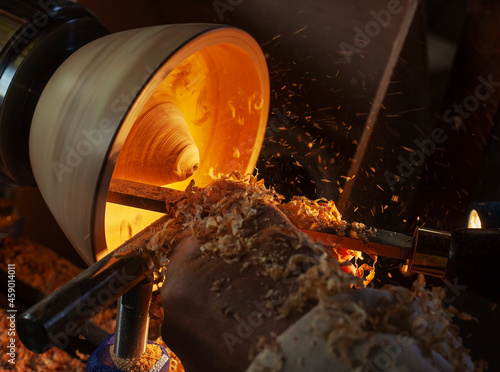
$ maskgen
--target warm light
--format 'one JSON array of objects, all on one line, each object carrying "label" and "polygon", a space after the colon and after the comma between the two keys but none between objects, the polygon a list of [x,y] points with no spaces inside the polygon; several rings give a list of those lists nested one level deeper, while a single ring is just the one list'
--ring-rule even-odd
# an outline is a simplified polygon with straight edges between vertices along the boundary
[{"label": "warm light", "polygon": [[[265,124],[262,120],[262,109],[267,106],[254,62],[239,47],[223,44],[205,48],[192,55],[176,67],[157,88],[146,103],[134,123],[121,150],[112,177],[184,190],[193,178],[199,187],[209,184],[213,179],[236,170],[243,174],[252,172],[260,150]],[[129,238],[159,218],[162,214],[107,203],[105,214],[106,243],[109,250],[113,250]],[[104,251],[99,256],[108,253]]]},{"label": "warm light", "polygon": [[404,276],[408,275],[409,271],[409,262],[407,261],[400,263],[399,267],[401,274],[406,275]]},{"label": "warm light", "polygon": [[482,226],[481,220],[476,210],[474,209],[472,209],[469,215],[468,226],[468,228],[481,228]]},{"label": "warm light", "polygon": [[125,181],[149,178],[148,182],[184,189],[193,178],[199,186],[205,186],[215,176],[236,170],[243,174],[253,172],[264,137],[269,109],[270,91],[267,63],[258,43],[244,31],[226,25],[189,23],[148,27],[114,33],[90,42],[72,53],[51,76],[38,100],[29,131],[29,146],[30,162],[37,185],[47,205],[66,236],[87,264],[91,264],[108,251],[106,239],[115,230],[116,242],[108,242],[111,249],[124,239],[136,233],[149,222],[144,214],[128,216],[123,208],[113,220],[111,207],[107,208],[108,193],[115,168]]}]

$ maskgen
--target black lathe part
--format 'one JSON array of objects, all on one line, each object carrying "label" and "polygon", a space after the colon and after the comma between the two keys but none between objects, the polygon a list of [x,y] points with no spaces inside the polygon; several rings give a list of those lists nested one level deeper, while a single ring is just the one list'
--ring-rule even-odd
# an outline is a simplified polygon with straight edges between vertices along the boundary
[{"label": "black lathe part", "polygon": [[29,158],[29,134],[33,115],[40,96],[48,81],[60,65],[75,51],[84,45],[110,33],[91,11],[84,7],[68,1],[0,0],[0,181],[5,184],[16,186],[28,186],[35,185]]},{"label": "black lathe part", "polygon": [[500,229],[477,229],[469,228],[467,229],[458,229],[451,232],[451,247],[448,264],[445,277],[449,280],[451,284],[460,289],[462,286],[464,291],[478,295],[496,303],[500,303],[500,280],[498,267],[500,263]]},{"label": "black lathe part", "polygon": [[118,303],[118,308],[116,324],[116,335],[114,349],[115,355],[121,358],[131,358],[138,357],[146,351],[147,338],[149,326],[149,308],[151,303],[153,283],[147,280],[144,280],[121,296]]}]

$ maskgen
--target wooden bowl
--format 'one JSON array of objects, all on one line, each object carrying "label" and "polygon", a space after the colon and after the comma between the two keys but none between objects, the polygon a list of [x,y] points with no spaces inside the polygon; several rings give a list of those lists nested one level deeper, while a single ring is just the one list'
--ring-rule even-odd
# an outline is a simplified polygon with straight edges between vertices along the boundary
[{"label": "wooden bowl", "polygon": [[[219,175],[237,170],[241,173],[252,172],[260,151],[266,126],[269,103],[269,79],[265,59],[256,41],[246,33],[236,28],[207,24],[177,24],[130,30],[102,37],[80,48],[65,61],[50,79],[37,104],[30,133],[30,159],[37,184],[47,204],[65,233],[86,262],[91,264],[122,241],[115,241],[109,236],[118,234],[121,240],[134,234],[158,216],[143,216],[139,211],[127,218],[125,208],[112,211],[118,218],[111,218],[111,210],[118,207],[105,202],[116,162],[128,161],[120,158],[121,149],[127,149],[127,159],[147,154],[151,145],[137,137],[127,140],[141,113],[153,97],[160,97],[165,94],[173,100],[184,117],[199,153],[199,166],[192,177],[168,186],[183,190],[192,179],[200,186],[204,186]],[[121,167],[120,178],[137,180],[137,174],[157,171],[157,164],[146,156],[144,161],[132,163]],[[165,120],[165,127],[169,126],[169,120]],[[149,136],[155,136],[157,128]]]}]

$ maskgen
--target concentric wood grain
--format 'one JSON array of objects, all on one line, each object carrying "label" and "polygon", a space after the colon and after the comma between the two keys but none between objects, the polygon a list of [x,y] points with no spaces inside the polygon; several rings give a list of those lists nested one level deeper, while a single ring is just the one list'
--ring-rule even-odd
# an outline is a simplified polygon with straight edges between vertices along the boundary
[{"label": "concentric wood grain", "polygon": [[[151,95],[175,67],[199,50],[208,50],[207,59],[214,66],[228,64],[227,56],[237,55],[238,66],[233,66],[228,73],[242,76],[227,86],[218,86],[208,93],[212,97],[239,90],[239,86],[257,88],[251,97],[247,97],[249,109],[234,120],[241,119],[238,128],[231,129],[231,133],[242,133],[225,141],[220,135],[222,126],[232,125],[217,114],[206,129],[206,134],[193,135],[203,160],[213,163],[218,173],[236,170],[247,172],[253,170],[263,140],[269,103],[269,86],[266,63],[258,44],[247,34],[237,29],[206,24],[184,24],[152,27],[121,32],[104,37],[86,45],[69,57],[55,73],[44,90],[36,109],[30,134],[30,155],[34,174],[43,197],[68,238],[88,264],[94,262],[97,253],[105,250],[104,214],[108,187],[115,164],[133,124]],[[223,161],[211,153],[219,152],[229,141],[239,159]],[[206,164],[195,178],[198,184],[207,183],[210,164]],[[212,112],[232,111],[225,97]],[[189,109],[184,102],[178,102],[182,112]],[[209,142],[200,145],[200,137]]]}]

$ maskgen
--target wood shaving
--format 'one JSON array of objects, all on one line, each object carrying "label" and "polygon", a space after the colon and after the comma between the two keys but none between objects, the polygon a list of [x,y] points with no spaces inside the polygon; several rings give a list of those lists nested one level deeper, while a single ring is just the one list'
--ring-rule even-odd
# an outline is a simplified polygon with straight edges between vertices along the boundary
[{"label": "wood shaving", "polygon": [[114,354],[114,350],[111,351],[111,357],[115,365],[121,370],[125,372],[147,372],[151,370],[160,359],[162,356],[162,352],[161,348],[157,345],[151,344],[147,344],[145,353],[135,358],[120,358]]},{"label": "wood shaving", "polygon": [[[0,358],[0,371],[38,371],[42,372],[49,371],[63,372],[67,371],[78,372],[84,372],[86,367],[86,355],[80,354],[82,358],[74,358],[65,352],[54,347],[43,354],[36,354],[27,349],[16,336],[16,355],[15,364],[8,363],[9,357],[7,352],[3,352]],[[0,324],[0,346],[3,351],[6,351],[9,343],[8,330],[7,322],[2,321]],[[2,319],[6,319],[8,315],[5,310],[0,309],[0,315]]]},{"label": "wood shaving", "polygon": [[[243,223],[252,223],[256,220],[259,206],[268,205],[278,208],[297,228],[312,229],[333,229],[337,234],[342,234],[348,229],[363,235],[365,226],[361,224],[348,224],[343,221],[333,201],[322,199],[315,201],[302,197],[294,197],[289,203],[283,203],[284,198],[272,189],[266,188],[263,181],[251,175],[243,177],[237,173],[225,176],[205,188],[197,188],[192,182],[185,192],[186,197],[167,212],[170,217],[159,233],[155,235],[148,244],[147,249],[155,254],[158,261],[157,274],[164,273],[174,246],[186,236],[192,236],[198,241],[202,243],[201,250],[207,258],[222,259],[229,263],[238,262],[255,244],[254,237],[241,236],[238,232],[243,228]],[[355,267],[354,274],[361,277],[365,276],[365,282],[367,285],[374,275],[374,267],[367,264],[357,267],[357,259],[363,259],[360,252],[334,249],[331,253],[340,262],[351,262]],[[306,234],[298,232],[296,248],[301,248],[306,240],[313,246],[312,240]],[[276,277],[280,275],[280,267],[271,267],[266,274]],[[317,244],[320,254],[324,253],[323,247]],[[245,270],[250,263],[245,263],[241,270]]]},{"label": "wood shaving", "polygon": [[77,267],[65,259],[60,257],[52,250],[39,244],[34,243],[26,238],[15,239],[7,238],[0,249],[0,266],[5,272],[7,269],[7,264],[16,264],[16,279],[21,281],[46,295],[50,294],[62,285],[80,273],[82,269]]},{"label": "wood shaving", "polygon": [[[368,365],[352,365],[352,347],[382,333],[392,335],[408,334],[428,355],[437,353],[452,365],[454,371],[471,371],[469,353],[462,345],[457,328],[452,321],[457,312],[443,308],[439,291],[425,290],[425,283],[416,283],[414,290],[388,285],[379,291],[387,295],[388,303],[381,307],[371,308],[366,305],[369,301],[360,301],[356,298],[365,294],[365,287],[375,275],[374,267],[364,263],[355,270],[356,276],[344,273],[337,258],[358,259],[358,254],[337,250],[333,254],[318,244],[314,244],[308,236],[297,230],[273,225],[272,239],[277,249],[266,256],[251,253],[251,262],[261,269],[255,275],[278,280],[299,267],[302,269],[295,286],[278,308],[281,319],[300,310],[307,311],[317,304],[324,305],[327,311],[322,322],[330,325],[318,329],[338,359],[347,366],[364,370]],[[160,252],[159,262],[166,267],[172,250],[185,236],[192,236],[200,244],[203,257],[207,260],[222,260],[229,264],[238,264],[247,254],[256,250],[260,239],[266,239],[266,227],[261,228],[258,234],[244,226],[263,222],[258,220],[259,206],[265,205],[275,207],[281,211],[295,227],[307,229],[332,229],[338,234],[348,234],[364,240],[371,232],[362,224],[348,224],[342,219],[332,201],[311,201],[303,197],[297,197],[288,203],[282,203],[283,198],[252,176],[241,177],[235,173],[217,181],[202,190],[192,184],[186,191],[186,198],[169,211],[171,219],[164,228],[152,249]],[[282,264],[280,247],[299,251],[308,246],[317,254],[309,256],[300,253],[292,254],[286,265]],[[274,345],[274,337],[263,337],[259,343],[258,350]],[[277,295],[271,287],[262,299]]]}]

